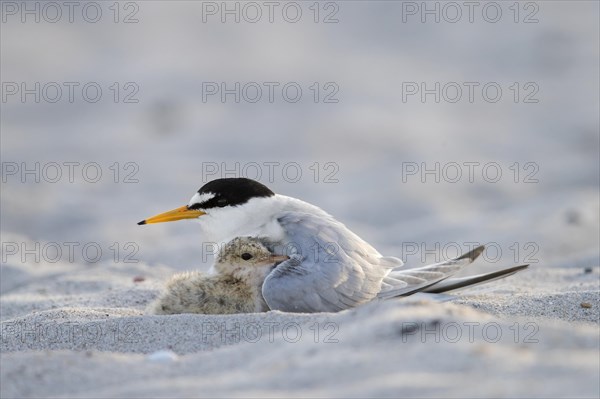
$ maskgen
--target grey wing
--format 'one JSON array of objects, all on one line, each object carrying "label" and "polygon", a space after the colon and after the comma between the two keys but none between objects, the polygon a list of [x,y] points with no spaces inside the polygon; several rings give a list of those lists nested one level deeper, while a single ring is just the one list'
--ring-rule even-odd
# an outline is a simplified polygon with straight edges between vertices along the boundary
[{"label": "grey wing", "polygon": [[484,250],[484,246],[480,246],[465,254],[457,258],[419,268],[403,270],[394,270],[384,279],[381,292],[376,296],[380,299],[384,299],[399,296],[405,296],[413,294],[417,292],[424,291],[428,288],[450,277],[458,272],[467,265],[473,262]]},{"label": "grey wing", "polygon": [[271,309],[289,312],[334,312],[354,307],[372,300],[380,291],[383,278],[395,267],[403,265],[399,259],[381,256],[374,248],[354,234],[341,223],[330,217],[299,212],[287,212],[277,219],[286,233],[287,248],[294,248],[297,253],[288,260],[278,265],[265,279],[262,289],[263,297]]}]

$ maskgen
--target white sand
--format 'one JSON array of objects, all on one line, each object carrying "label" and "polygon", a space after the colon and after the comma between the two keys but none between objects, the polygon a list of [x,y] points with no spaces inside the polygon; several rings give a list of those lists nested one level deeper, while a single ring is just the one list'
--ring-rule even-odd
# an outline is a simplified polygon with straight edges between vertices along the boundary
[{"label": "white sand", "polygon": [[[43,274],[39,265],[3,266],[1,367],[2,397],[274,397],[283,395],[301,397],[484,397],[598,397],[599,327],[598,265],[587,274],[582,267],[533,268],[507,280],[473,288],[445,304],[426,298],[409,298],[378,303],[335,314],[287,314],[279,312],[225,316],[184,315],[162,316],[143,316],[144,306],[156,295],[162,277],[171,270],[139,264],[124,268],[108,264],[89,267],[55,265],[53,273]],[[144,282],[133,282],[135,276],[145,276]],[[543,274],[546,283],[538,283]]]}]

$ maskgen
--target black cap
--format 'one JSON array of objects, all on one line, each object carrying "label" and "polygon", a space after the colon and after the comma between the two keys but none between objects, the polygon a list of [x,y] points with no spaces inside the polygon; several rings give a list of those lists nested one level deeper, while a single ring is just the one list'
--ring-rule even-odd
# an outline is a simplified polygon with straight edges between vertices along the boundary
[{"label": "black cap", "polygon": [[215,196],[204,202],[190,205],[189,209],[206,209],[218,207],[233,206],[244,204],[253,198],[268,197],[275,195],[268,187],[254,180],[246,178],[224,178],[214,180],[201,187],[198,191],[199,194],[212,194]]}]

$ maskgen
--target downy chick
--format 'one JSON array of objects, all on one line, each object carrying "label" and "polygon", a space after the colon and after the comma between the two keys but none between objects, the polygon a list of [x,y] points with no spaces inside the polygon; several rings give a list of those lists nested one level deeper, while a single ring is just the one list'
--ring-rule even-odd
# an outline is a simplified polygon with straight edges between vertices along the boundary
[{"label": "downy chick", "polygon": [[257,239],[252,237],[238,237],[227,243],[219,253],[213,267],[217,274],[208,275],[198,272],[189,272],[176,274],[166,283],[166,289],[161,295],[148,309],[149,314],[178,314],[182,313],[225,314],[262,312],[269,311],[268,307],[262,296],[262,285],[266,276],[273,268],[277,264],[288,259],[288,256],[274,255]]}]

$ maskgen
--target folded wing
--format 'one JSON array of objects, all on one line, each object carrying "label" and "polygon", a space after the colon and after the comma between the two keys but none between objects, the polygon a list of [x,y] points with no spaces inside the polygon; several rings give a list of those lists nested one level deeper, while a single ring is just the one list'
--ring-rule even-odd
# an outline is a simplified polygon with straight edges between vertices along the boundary
[{"label": "folded wing", "polygon": [[277,220],[286,232],[287,247],[296,250],[297,254],[291,256],[291,259],[280,264],[266,277],[262,289],[263,297],[271,309],[289,312],[334,312],[354,307],[370,301],[376,297],[380,291],[383,279],[394,268],[402,265],[402,261],[396,258],[382,257],[374,248],[354,234],[341,223],[334,219],[300,212],[286,212]]}]

